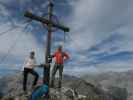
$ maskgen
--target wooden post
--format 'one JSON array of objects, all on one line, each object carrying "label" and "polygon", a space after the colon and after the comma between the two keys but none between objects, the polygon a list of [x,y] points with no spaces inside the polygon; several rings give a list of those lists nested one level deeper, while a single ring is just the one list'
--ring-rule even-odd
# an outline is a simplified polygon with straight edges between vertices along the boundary
[{"label": "wooden post", "polygon": [[[51,54],[51,42],[52,38],[51,40],[52,36],[52,25],[50,22],[48,25],[48,29],[47,40],[46,47],[45,58],[45,62],[46,66],[44,66],[44,75],[43,82],[48,84],[49,88],[50,86],[50,68],[51,66],[48,59],[50,58],[48,58]],[[51,23],[52,19],[51,20],[52,17],[53,5],[50,1],[48,9],[48,19]],[[48,92],[48,96],[49,98],[49,94]]]}]

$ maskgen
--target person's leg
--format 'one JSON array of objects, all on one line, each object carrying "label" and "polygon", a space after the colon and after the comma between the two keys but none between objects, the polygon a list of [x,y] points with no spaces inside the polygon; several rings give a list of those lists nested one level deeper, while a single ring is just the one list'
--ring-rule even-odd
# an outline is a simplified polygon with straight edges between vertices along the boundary
[{"label": "person's leg", "polygon": [[52,74],[51,81],[51,87],[54,87],[54,82],[56,73],[58,68],[57,64],[55,64],[52,70]]},{"label": "person's leg", "polygon": [[63,65],[59,65],[59,86],[57,87],[61,88],[62,86],[62,79],[63,69]]},{"label": "person's leg", "polygon": [[32,69],[30,72],[33,76],[34,75],[35,78],[32,85],[34,87],[37,83],[39,76],[37,72]]},{"label": "person's leg", "polygon": [[25,67],[23,74],[23,90],[26,91],[27,89],[27,85],[26,87],[27,83],[28,71]]}]

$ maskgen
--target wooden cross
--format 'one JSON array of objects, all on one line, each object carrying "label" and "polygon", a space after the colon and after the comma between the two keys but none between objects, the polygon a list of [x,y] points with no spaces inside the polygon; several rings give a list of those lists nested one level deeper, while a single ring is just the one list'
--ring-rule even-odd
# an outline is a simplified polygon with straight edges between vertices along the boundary
[{"label": "wooden cross", "polygon": [[48,19],[38,16],[35,15],[30,12],[25,12],[24,16],[30,18],[30,19],[38,21],[46,25],[47,25],[48,29],[47,40],[46,48],[45,57],[45,63],[46,67],[45,65],[44,70],[43,82],[48,84],[49,87],[50,75],[50,64],[48,59],[50,58],[48,58],[51,54],[51,42],[52,28],[54,27],[59,29],[65,32],[69,32],[69,28],[59,24],[55,23],[52,21],[53,11],[53,6],[54,6],[52,2],[50,0],[48,8]]}]

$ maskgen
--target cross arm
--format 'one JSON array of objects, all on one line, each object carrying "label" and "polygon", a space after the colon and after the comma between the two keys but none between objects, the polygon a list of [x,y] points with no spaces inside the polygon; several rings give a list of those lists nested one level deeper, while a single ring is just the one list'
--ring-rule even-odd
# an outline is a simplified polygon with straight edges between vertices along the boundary
[{"label": "cross arm", "polygon": [[24,16],[34,20],[39,21],[45,24],[51,24],[52,26],[64,31],[65,32],[69,32],[70,29],[69,28],[59,24],[57,24],[48,20],[48,19],[38,16],[35,15],[30,12],[26,11],[28,12],[25,12]]}]

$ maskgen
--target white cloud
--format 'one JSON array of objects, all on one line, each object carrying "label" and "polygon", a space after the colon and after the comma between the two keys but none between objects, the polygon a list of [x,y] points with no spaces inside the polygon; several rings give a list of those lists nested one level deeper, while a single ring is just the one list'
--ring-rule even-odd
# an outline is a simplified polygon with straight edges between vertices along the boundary
[{"label": "white cloud", "polygon": [[[133,0],[78,0],[73,7],[72,14],[72,16],[70,16],[70,21],[68,22],[71,29],[70,35],[72,39],[72,40],[67,47],[72,49],[73,50],[74,50],[76,55],[78,55],[77,61],[74,62],[77,63],[81,60],[81,62],[84,62],[84,56],[82,59],[82,54],[78,54],[76,51],[80,51],[82,52],[89,49],[92,46],[94,46],[107,38],[112,34],[120,34],[124,36],[125,37],[121,39],[116,42],[113,43],[115,44],[108,43],[104,45],[104,43],[103,42],[103,46],[99,47],[99,51],[95,52],[98,54],[102,53],[103,52],[107,52],[110,54],[114,53],[118,53],[121,51],[133,51],[133,45],[132,47],[133,41],[132,42],[133,37],[133,33],[132,35],[133,30],[132,26],[133,26]],[[129,69],[125,66],[129,66],[133,64],[132,63],[119,61],[120,62],[109,63],[108,61],[104,66],[108,65],[107,66],[106,68],[110,67],[109,71],[110,70],[119,70],[120,66],[123,70],[125,68]],[[85,62],[86,61],[88,60],[89,61],[92,59],[92,61],[95,61],[95,58],[88,58],[85,56],[89,55],[87,53],[85,54],[83,53],[85,57]],[[112,51],[112,44],[116,49],[116,51]],[[85,71],[87,70],[83,68],[84,72]],[[92,52],[87,52],[90,54]],[[115,69],[116,66],[118,69]],[[76,69],[72,70],[75,71],[75,70]],[[103,69],[105,68],[100,68]]]},{"label": "white cloud", "polygon": [[[108,36],[113,32],[117,32],[118,29],[123,28],[129,25],[129,22],[131,23],[132,21],[133,14],[131,14],[133,11],[132,12],[133,5],[132,7],[133,1],[131,0],[99,0],[101,1],[95,0],[79,0],[75,5],[73,9],[73,14],[71,18],[71,22],[70,24],[71,28],[71,32],[73,40],[71,43],[72,46],[71,47],[82,50],[82,49],[86,49],[104,39]],[[130,28],[131,30],[132,32],[132,28]],[[125,35],[127,33],[126,31]],[[130,34],[129,31],[128,33]]]},{"label": "white cloud", "polygon": [[[29,32],[28,33],[23,31],[23,28],[17,28],[13,30],[8,32],[7,33],[2,35],[1,37],[0,35],[0,44],[1,46],[0,50],[0,54],[7,54],[9,55],[7,56],[18,57],[18,59],[23,59],[24,61],[24,58],[28,56],[29,52],[32,50],[34,50],[37,54],[38,59],[40,62],[43,61],[43,57],[44,59],[43,54],[44,54],[43,51],[42,47],[38,46],[38,45],[35,38],[33,34]],[[11,28],[11,26],[7,24],[5,24],[4,26],[3,24],[3,28],[1,25],[1,30],[0,32],[2,32],[6,30]],[[10,50],[9,54],[7,53],[8,51],[9,50]],[[7,62],[8,64],[8,61]]]},{"label": "white cloud", "polygon": [[133,65],[132,61],[128,62],[124,63],[126,62],[117,61],[115,62],[101,64],[94,66],[85,66],[83,67],[81,66],[77,68],[77,66],[73,66],[65,67],[64,73],[67,74],[69,73],[71,75],[80,76],[90,74],[97,74],[107,72],[123,72],[131,70],[133,70],[132,63]]}]

